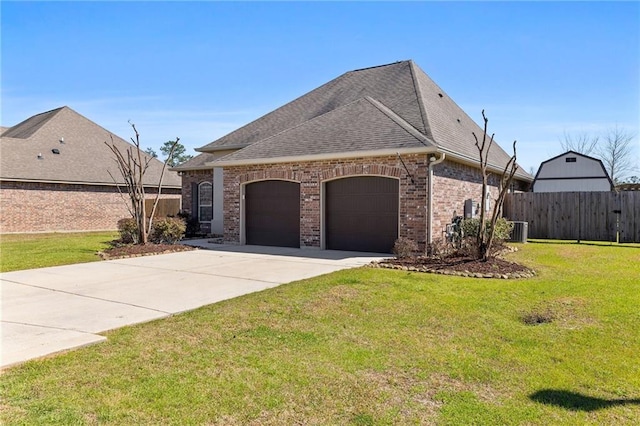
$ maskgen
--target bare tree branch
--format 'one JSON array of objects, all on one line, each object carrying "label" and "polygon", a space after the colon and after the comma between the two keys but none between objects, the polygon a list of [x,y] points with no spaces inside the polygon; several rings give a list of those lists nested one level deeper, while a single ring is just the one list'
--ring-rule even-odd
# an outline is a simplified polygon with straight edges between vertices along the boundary
[{"label": "bare tree branch", "polygon": [[157,195],[153,205],[151,215],[149,221],[149,229],[151,229],[152,225],[153,218],[155,214],[156,209],[159,202],[161,193],[163,180],[166,168],[169,162],[172,157],[173,152],[178,144],[180,139],[181,138],[177,137],[171,148],[170,153],[167,158],[164,162],[160,177]]},{"label": "bare tree branch", "polygon": [[[113,154],[118,170],[122,176],[128,195],[127,209],[136,223],[138,229],[137,236],[137,243],[144,244],[148,241],[151,231],[153,222],[153,218],[162,193],[162,189],[163,181],[167,165],[166,160],[163,166],[159,180],[156,198],[154,202],[151,217],[147,220],[145,200],[145,186],[144,177],[146,172],[150,166],[153,159],[142,152],[140,142],[140,136],[135,125],[129,121],[129,123],[134,131],[135,137],[131,138],[133,145],[128,147],[123,151],[115,144],[113,136],[110,135],[110,142],[105,142]],[[120,187],[110,171],[107,171],[114,181],[122,198],[125,199]],[[179,139],[178,137],[175,143],[177,145]]]},{"label": "bare tree branch", "polygon": [[563,140],[561,140],[561,147],[564,152],[568,151],[572,151],[586,155],[594,154],[598,151],[599,136],[592,136],[585,132],[570,134],[565,131],[564,134]]},{"label": "bare tree branch", "polygon": [[622,181],[629,174],[639,169],[639,165],[634,162],[632,141],[635,135],[621,128],[616,126],[607,130],[604,136],[603,141],[598,150],[598,153],[607,170],[611,179],[616,183]]},{"label": "bare tree branch", "polygon": [[489,226],[487,230],[486,218],[488,186],[489,175],[488,168],[489,155],[494,139],[494,134],[492,134],[487,145],[487,136],[488,120],[483,109],[482,109],[482,115],[484,123],[484,129],[482,141],[481,143],[475,133],[472,133],[475,140],[475,144],[478,150],[482,177],[482,196],[480,213],[478,234],[476,240],[478,249],[477,254],[478,258],[485,261],[489,258],[494,237],[496,224],[502,212],[502,208],[512,180],[518,168],[516,160],[516,140],[513,144],[513,155],[507,163],[500,177],[500,188],[498,196],[494,204]]}]

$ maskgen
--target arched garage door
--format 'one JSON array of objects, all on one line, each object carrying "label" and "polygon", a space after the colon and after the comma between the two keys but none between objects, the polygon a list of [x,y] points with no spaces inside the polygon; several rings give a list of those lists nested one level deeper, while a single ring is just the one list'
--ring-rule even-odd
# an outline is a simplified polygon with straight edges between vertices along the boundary
[{"label": "arched garage door", "polygon": [[360,176],[335,180],[325,183],[325,226],[326,248],[331,249],[387,253],[391,252],[395,241],[398,237],[399,209],[399,181],[395,179],[370,176]]},{"label": "arched garage door", "polygon": [[300,247],[300,191],[298,183],[285,181],[270,180],[248,184],[245,189],[245,220],[246,244],[288,247]]}]

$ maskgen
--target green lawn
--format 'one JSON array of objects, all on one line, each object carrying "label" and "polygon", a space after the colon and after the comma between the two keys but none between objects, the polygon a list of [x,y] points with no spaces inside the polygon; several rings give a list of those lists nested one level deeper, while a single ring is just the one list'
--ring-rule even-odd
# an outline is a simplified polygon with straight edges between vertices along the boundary
[{"label": "green lawn", "polygon": [[[510,257],[535,268],[539,276],[526,280],[477,279],[364,268],[344,271],[293,283],[162,320],[109,332],[108,342],[8,369],[0,378],[0,424],[204,424],[235,425],[342,424],[363,425],[396,424],[488,425],[640,425],[640,246],[528,243]],[[527,326],[522,319],[536,313],[552,322]]]},{"label": "green lawn", "polygon": [[108,247],[108,242],[117,238],[118,234],[114,232],[94,232],[90,233],[62,233],[40,234],[6,234],[0,236],[0,272],[4,272],[27,269],[95,261],[101,260],[96,253]]}]

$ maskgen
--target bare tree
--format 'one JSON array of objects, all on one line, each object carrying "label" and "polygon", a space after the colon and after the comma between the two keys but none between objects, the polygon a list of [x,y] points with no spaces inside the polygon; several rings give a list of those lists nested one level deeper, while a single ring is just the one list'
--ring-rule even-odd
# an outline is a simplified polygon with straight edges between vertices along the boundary
[{"label": "bare tree", "polygon": [[484,131],[481,143],[476,134],[472,133],[479,153],[482,178],[482,196],[479,229],[477,237],[477,258],[487,261],[491,255],[491,248],[493,241],[497,222],[501,214],[504,201],[514,176],[518,168],[516,161],[516,141],[513,142],[513,153],[506,165],[500,177],[500,187],[498,196],[494,203],[492,215],[487,229],[486,217],[489,173],[488,168],[489,153],[494,140],[494,134],[487,140],[487,136],[488,120],[485,113],[482,109],[482,115],[484,123]]},{"label": "bare tree", "polygon": [[623,180],[627,175],[634,171],[638,170],[639,165],[634,162],[632,142],[634,138],[633,134],[621,128],[616,126],[607,130],[604,136],[603,141],[598,149],[598,153],[607,170],[612,180],[617,183]]},{"label": "bare tree", "polygon": [[[136,242],[140,244],[146,244],[150,234],[152,226],[153,217],[160,199],[164,175],[167,165],[167,161],[164,162],[158,183],[156,196],[149,219],[146,218],[144,176],[151,162],[154,161],[153,157],[144,154],[140,146],[140,136],[134,124],[130,123],[135,134],[135,138],[130,138],[134,145],[129,147],[122,152],[118,146],[114,143],[113,136],[110,136],[110,143],[105,141],[105,143],[114,154],[115,160],[126,188],[127,194],[126,198],[115,178],[109,170],[110,175],[117,187],[119,192],[125,201],[128,210],[137,225],[137,233],[138,237]],[[173,143],[172,151],[179,142],[179,137]]]},{"label": "bare tree", "polygon": [[585,132],[570,134],[565,131],[564,134],[563,140],[561,140],[561,147],[564,152],[568,151],[572,151],[586,155],[590,155],[596,153],[598,148],[599,138],[598,136],[592,136]]}]

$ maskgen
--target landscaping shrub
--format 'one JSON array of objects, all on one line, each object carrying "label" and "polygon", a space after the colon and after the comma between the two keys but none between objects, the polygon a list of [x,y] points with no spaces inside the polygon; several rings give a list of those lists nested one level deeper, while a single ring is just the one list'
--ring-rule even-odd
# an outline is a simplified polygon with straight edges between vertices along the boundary
[{"label": "landscaping shrub", "polygon": [[183,220],[186,224],[185,236],[188,238],[199,237],[204,235],[200,228],[200,223],[197,217],[192,217],[190,213],[186,212],[180,212],[177,216]]},{"label": "landscaping shrub", "polygon": [[394,255],[399,258],[406,258],[414,256],[418,253],[419,248],[416,242],[408,238],[401,237],[396,240],[394,244],[393,251]]},{"label": "landscaping shrub", "polygon": [[186,224],[183,219],[171,217],[156,220],[153,224],[153,228],[151,233],[150,240],[155,243],[162,244],[160,243],[174,244],[182,238],[185,234],[186,228]]},{"label": "landscaping shrub", "polygon": [[[508,221],[504,218],[499,218],[496,223],[495,227],[494,242],[506,241],[510,236],[513,227],[513,223]],[[461,224],[462,232],[463,236],[467,238],[474,238],[478,235],[480,224],[480,220],[476,218],[472,218],[470,219],[464,219]],[[490,225],[490,221],[486,219],[487,231],[489,231]]]},{"label": "landscaping shrub", "polygon": [[117,225],[120,236],[120,242],[127,244],[138,244],[138,227],[136,221],[132,218],[123,218],[118,221]]}]

